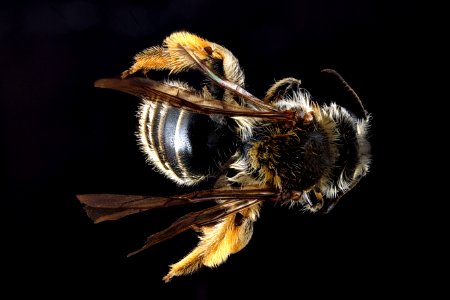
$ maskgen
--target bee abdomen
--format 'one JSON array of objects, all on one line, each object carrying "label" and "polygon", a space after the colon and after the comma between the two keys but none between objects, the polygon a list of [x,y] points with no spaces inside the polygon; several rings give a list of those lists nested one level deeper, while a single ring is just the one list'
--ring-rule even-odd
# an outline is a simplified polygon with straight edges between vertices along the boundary
[{"label": "bee abdomen", "polygon": [[236,148],[236,137],[227,122],[221,123],[214,121],[211,117],[178,109],[158,103],[144,102],[140,108],[139,119],[139,137],[142,150],[147,156],[149,162],[160,172],[180,185],[193,185],[202,181],[219,169],[222,164],[231,157]]}]

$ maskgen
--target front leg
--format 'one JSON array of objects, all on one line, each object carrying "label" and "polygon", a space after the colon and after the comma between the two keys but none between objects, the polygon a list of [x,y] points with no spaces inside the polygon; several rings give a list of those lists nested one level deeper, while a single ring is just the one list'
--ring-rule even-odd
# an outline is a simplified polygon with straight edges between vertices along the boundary
[{"label": "front leg", "polygon": [[300,87],[301,81],[297,79],[289,77],[278,81],[273,85],[270,88],[266,93],[266,95],[263,100],[264,102],[268,103],[272,103],[277,101],[288,97],[292,97],[294,92],[296,92]]},{"label": "front leg", "polygon": [[[135,56],[133,65],[127,70],[123,72],[121,77],[125,78],[137,72],[141,71],[145,74],[151,70],[167,70],[171,73],[178,73],[192,69],[198,69],[199,62],[214,73],[228,81],[240,87],[244,87],[244,75],[235,56],[229,50],[222,46],[209,41],[191,33],[182,31],[173,33],[164,40],[162,46],[153,46],[142,51]],[[203,93],[205,98],[221,99],[229,103],[235,103],[235,96],[232,91],[228,90],[216,82],[213,78],[206,76],[207,81],[204,86]]]}]

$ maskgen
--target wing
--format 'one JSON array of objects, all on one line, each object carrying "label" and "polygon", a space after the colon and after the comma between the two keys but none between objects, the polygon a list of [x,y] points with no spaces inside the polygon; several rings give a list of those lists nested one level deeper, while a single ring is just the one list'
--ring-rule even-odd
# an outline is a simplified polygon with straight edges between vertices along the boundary
[{"label": "wing", "polygon": [[197,203],[208,201],[220,201],[216,205],[202,210],[189,213],[180,218],[165,229],[149,236],[141,248],[128,254],[128,256],[134,255],[156,244],[171,238],[189,229],[195,229],[201,233],[200,242],[188,255],[175,264],[171,265],[170,272],[163,278],[167,283],[173,277],[192,273],[203,266],[214,267],[224,262],[230,255],[239,251],[246,246],[252,236],[253,224],[259,214],[260,204],[264,201],[279,201],[285,199],[284,195],[273,189],[231,189],[212,189],[168,197],[129,195],[99,194],[91,194],[77,195],[80,202],[84,204],[89,217],[96,223],[108,220],[116,220],[132,214],[156,208],[160,208]]},{"label": "wing", "polygon": [[244,199],[242,200],[232,200],[221,203],[209,208],[195,212],[188,213],[176,221],[167,228],[148,237],[146,243],[139,249],[128,254],[128,256],[134,255],[156,244],[173,237],[189,229],[195,229],[213,224],[229,215],[239,211],[262,201],[262,199]]},{"label": "wing", "polygon": [[260,111],[214,99],[206,99],[200,96],[195,93],[184,90],[156,81],[146,78],[140,78],[135,77],[126,79],[100,79],[95,82],[95,87],[112,89],[128,93],[148,101],[152,101],[165,103],[173,107],[180,108],[190,111],[203,114],[219,114],[234,117],[242,116],[247,117],[261,118],[274,120],[289,121],[294,119],[294,112],[290,111]]},{"label": "wing", "polygon": [[153,209],[211,201],[226,200],[239,200],[252,199],[271,200],[275,201],[279,198],[276,190],[266,189],[212,189],[178,195],[165,197],[154,196],[132,195],[102,194],[87,194],[77,195],[78,200],[85,205],[84,209],[89,217],[96,223],[107,221],[117,220],[126,216],[137,213]]}]

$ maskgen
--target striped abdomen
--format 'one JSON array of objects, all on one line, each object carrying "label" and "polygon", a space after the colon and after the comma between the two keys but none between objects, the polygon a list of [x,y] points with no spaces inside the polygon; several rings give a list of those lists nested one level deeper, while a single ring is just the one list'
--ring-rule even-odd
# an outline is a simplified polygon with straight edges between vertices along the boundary
[{"label": "striped abdomen", "polygon": [[218,119],[205,115],[193,113],[175,108],[159,103],[144,101],[140,108],[139,117],[139,138],[142,150],[146,153],[148,159],[156,169],[177,183],[183,185],[192,185],[201,181],[218,170],[223,163],[228,161],[237,148],[236,135],[232,127],[232,121],[222,117]]}]

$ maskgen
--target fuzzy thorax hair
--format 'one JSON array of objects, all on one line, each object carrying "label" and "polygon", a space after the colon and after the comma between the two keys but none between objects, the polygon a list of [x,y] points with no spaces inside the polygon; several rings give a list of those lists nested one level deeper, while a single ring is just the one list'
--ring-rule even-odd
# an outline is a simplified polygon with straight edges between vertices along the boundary
[{"label": "fuzzy thorax hair", "polygon": [[279,110],[292,109],[310,113],[314,116],[314,121],[305,125],[287,126],[283,123],[268,122],[260,121],[252,127],[252,132],[245,131],[244,135],[249,136],[242,151],[247,154],[240,157],[232,166],[238,173],[229,180],[247,184],[252,182],[264,186],[273,186],[282,191],[304,191],[307,198],[307,192],[313,190],[321,193],[331,198],[335,198],[339,192],[348,190],[355,179],[368,170],[369,163],[368,146],[366,136],[368,120],[360,120],[355,118],[343,108],[335,104],[320,106],[311,101],[308,91],[300,89],[290,98],[280,100],[274,104]]}]

